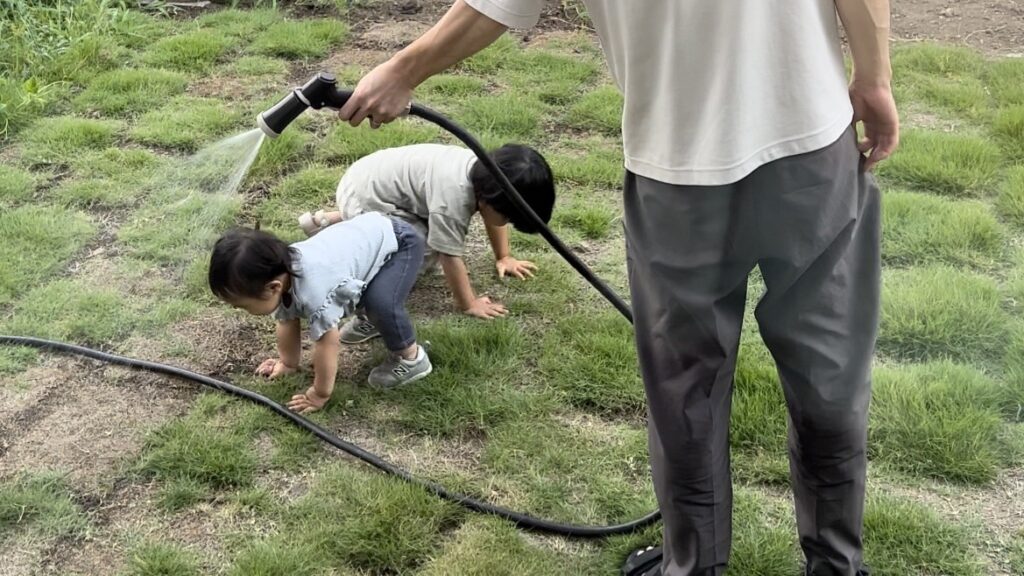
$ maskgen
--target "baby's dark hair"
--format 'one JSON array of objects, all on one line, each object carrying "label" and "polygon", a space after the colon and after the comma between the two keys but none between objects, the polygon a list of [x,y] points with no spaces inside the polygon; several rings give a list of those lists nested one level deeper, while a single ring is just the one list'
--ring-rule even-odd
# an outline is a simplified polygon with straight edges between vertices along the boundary
[{"label": "baby's dark hair", "polygon": [[282,274],[299,277],[294,265],[294,249],[273,235],[262,231],[244,228],[239,228],[228,232],[219,239],[214,246],[210,261],[208,279],[211,291],[218,297],[223,300],[241,297],[258,298],[262,296],[267,284]]},{"label": "baby's dark hair", "polygon": [[[489,153],[492,159],[510,180],[524,200],[546,225],[550,220],[555,200],[554,178],[550,167],[542,155],[531,147],[515,144],[507,144]],[[478,200],[487,204],[507,218],[516,229],[524,233],[534,234],[540,231],[532,220],[528,219],[505,194],[499,182],[482,162],[477,161],[470,170],[470,178]]]}]

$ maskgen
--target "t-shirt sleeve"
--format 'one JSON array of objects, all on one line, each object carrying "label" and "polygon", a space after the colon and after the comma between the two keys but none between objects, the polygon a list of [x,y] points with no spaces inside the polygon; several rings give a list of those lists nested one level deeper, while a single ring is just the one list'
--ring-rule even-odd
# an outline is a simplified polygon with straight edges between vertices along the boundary
[{"label": "t-shirt sleeve", "polygon": [[526,30],[535,26],[539,19],[545,0],[466,0],[467,4],[479,12],[509,28]]},{"label": "t-shirt sleeve", "polygon": [[441,213],[430,213],[428,220],[428,229],[426,243],[429,248],[437,252],[453,256],[463,256],[465,241],[468,230],[468,223]]}]

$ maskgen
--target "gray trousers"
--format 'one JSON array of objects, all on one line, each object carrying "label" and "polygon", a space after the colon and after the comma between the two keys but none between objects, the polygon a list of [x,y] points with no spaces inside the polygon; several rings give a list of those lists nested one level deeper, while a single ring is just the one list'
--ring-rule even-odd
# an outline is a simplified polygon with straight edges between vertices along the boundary
[{"label": "gray trousers", "polygon": [[655,491],[664,517],[664,576],[723,575],[730,554],[732,494],[728,439],[731,397],[749,273],[758,265],[768,288],[755,310],[760,332],[777,365],[788,409],[790,463],[800,543],[807,559],[807,572],[816,576],[856,575],[862,564],[862,527],[866,472],[866,445],[871,365],[877,330],[880,286],[880,196],[871,176],[864,172],[852,129],[835,143],[819,151],[772,161],[733,185],[709,187],[674,186],[627,173],[624,198],[629,276],[639,358],[649,406],[649,447]]}]

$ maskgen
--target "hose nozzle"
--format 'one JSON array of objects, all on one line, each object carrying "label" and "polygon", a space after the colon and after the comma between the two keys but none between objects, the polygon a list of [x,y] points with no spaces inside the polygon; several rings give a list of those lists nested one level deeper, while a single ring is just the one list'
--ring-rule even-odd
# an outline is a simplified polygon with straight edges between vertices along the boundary
[{"label": "hose nozzle", "polygon": [[296,88],[271,108],[257,116],[257,123],[260,129],[270,138],[275,138],[308,108],[319,109],[326,108],[340,109],[351,95],[351,91],[338,90],[335,76],[325,72],[320,72],[301,87]]}]

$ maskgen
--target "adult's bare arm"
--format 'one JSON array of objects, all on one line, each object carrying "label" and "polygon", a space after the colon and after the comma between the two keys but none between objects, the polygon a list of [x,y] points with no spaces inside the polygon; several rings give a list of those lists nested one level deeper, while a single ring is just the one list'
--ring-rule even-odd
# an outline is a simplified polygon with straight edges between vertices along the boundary
[{"label": "adult's bare arm", "polygon": [[850,84],[850,96],[854,111],[854,122],[862,122],[865,136],[858,144],[861,152],[869,155],[864,168],[869,169],[892,154],[899,142],[899,119],[892,93],[891,84],[892,73],[889,54],[890,10],[890,0],[835,0],[836,7],[847,34],[854,63],[853,77]]},{"label": "adult's bare arm", "polygon": [[457,0],[440,21],[418,39],[362,78],[350,99],[340,111],[339,116],[355,127],[368,117],[374,127],[392,120],[403,113],[411,99],[413,89],[431,76],[440,72],[487,47],[503,34],[508,28],[471,7],[463,0]]}]

